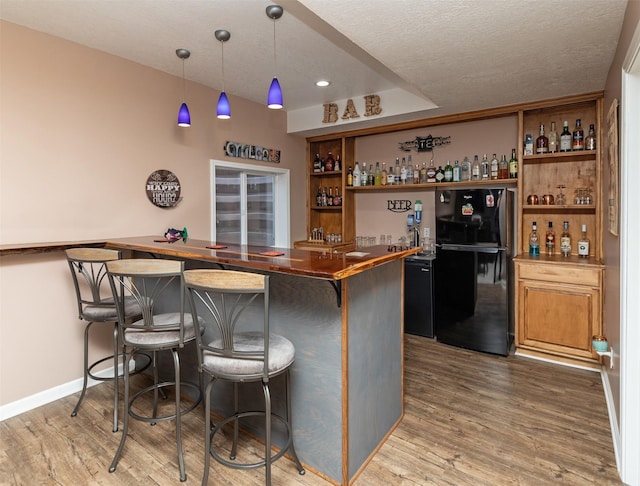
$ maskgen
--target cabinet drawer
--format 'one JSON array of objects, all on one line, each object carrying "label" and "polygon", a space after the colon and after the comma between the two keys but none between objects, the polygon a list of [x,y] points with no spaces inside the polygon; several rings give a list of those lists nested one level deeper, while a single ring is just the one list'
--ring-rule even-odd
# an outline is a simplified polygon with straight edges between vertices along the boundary
[{"label": "cabinet drawer", "polygon": [[591,268],[581,268],[576,266],[558,265],[550,263],[530,264],[516,263],[519,279],[539,280],[547,282],[553,282],[573,284],[599,288],[601,285],[602,273],[602,269],[597,267]]}]

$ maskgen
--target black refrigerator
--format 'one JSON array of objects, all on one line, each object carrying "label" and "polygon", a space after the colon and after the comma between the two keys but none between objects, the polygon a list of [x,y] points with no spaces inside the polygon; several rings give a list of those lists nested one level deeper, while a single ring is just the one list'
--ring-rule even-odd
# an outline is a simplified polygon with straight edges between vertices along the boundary
[{"label": "black refrigerator", "polygon": [[513,308],[512,267],[514,199],[513,192],[503,187],[469,189],[437,190],[435,194],[436,240],[436,256],[434,270],[434,314],[436,339],[444,343],[469,349],[506,356],[510,351],[513,341],[514,323]]}]

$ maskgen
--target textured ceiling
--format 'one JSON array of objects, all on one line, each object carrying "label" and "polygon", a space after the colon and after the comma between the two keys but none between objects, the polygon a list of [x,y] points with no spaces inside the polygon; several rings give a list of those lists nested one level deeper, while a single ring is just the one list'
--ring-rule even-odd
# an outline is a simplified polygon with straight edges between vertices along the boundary
[{"label": "textured ceiling", "polygon": [[[182,77],[182,62],[175,56],[175,48],[184,47],[193,53],[184,65],[187,79],[222,90],[221,48],[213,33],[219,28],[231,31],[231,39],[224,46],[226,92],[264,104],[270,79],[276,72],[285,94],[285,109],[290,112],[331,102],[399,88],[436,104],[438,109],[406,115],[408,119],[473,110],[603,89],[619,36],[627,0],[365,0],[281,0],[285,13],[276,23],[277,66],[274,70],[273,44],[274,40],[273,22],[264,13],[269,0],[0,0],[0,18],[104,51]],[[323,89],[313,86],[319,78],[330,78],[332,85]]]}]

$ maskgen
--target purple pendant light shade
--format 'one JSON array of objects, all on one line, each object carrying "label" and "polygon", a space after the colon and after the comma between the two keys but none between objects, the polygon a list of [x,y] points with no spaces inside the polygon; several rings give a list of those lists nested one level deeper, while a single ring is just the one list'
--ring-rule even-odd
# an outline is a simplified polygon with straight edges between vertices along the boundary
[{"label": "purple pendant light shade", "polygon": [[224,61],[224,43],[230,39],[230,31],[220,29],[215,31],[215,37],[221,43],[222,61],[221,63],[222,71],[223,88],[217,104],[217,118],[222,119],[229,119],[231,116],[230,104],[227,96],[225,90]]},{"label": "purple pendant light shade", "polygon": [[[269,109],[279,109],[283,108],[283,94],[278,80],[276,74],[274,76],[269,89],[267,103]],[[276,44],[275,21],[281,17],[283,13],[283,8],[278,5],[271,5],[266,8],[266,15],[273,20],[274,53],[274,71],[277,67],[276,56]]]},{"label": "purple pendant light shade", "polygon": [[190,121],[190,114],[187,106],[186,103],[182,103],[178,115],[178,126],[183,127],[190,127],[191,122]]},{"label": "purple pendant light shade", "polygon": [[191,123],[189,110],[186,103],[184,101],[185,93],[186,89],[185,85],[184,66],[184,61],[190,57],[190,51],[186,49],[181,48],[176,50],[176,55],[182,60],[183,80],[183,102],[180,107],[178,115],[178,126],[183,127],[190,127]]},{"label": "purple pendant light shade", "polygon": [[278,80],[275,76],[271,83],[268,93],[268,99],[267,103],[269,109],[281,109],[283,106],[283,97],[281,88]]},{"label": "purple pendant light shade", "polygon": [[227,95],[223,90],[220,95],[217,105],[217,118],[222,119],[228,119],[231,117],[231,113],[229,101]]}]

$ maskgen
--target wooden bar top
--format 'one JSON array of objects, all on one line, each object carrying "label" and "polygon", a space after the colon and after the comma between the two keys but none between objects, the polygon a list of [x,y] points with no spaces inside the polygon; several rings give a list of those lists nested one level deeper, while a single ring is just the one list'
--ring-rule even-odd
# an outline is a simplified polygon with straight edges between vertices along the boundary
[{"label": "wooden bar top", "polygon": [[411,255],[418,252],[419,248],[395,252],[388,252],[386,245],[369,247],[353,251],[330,253],[296,249],[253,246],[219,243],[189,238],[185,241],[181,240],[171,243],[163,241],[163,237],[143,236],[139,237],[112,239],[106,240],[106,247],[123,250],[132,250],[160,255],[232,265],[249,269],[255,269],[332,280],[340,280],[386,262]]}]

